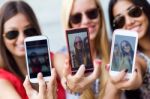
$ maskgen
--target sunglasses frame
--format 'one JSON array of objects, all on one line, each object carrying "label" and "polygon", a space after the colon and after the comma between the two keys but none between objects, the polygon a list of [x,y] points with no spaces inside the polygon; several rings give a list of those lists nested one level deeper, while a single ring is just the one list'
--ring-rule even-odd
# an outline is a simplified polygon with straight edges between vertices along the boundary
[{"label": "sunglasses frame", "polygon": [[[119,16],[118,15],[115,19],[114,17],[113,24],[113,28],[114,26],[117,30],[117,28],[122,28],[125,24],[126,20],[124,13],[127,13],[127,15],[133,18],[137,18],[141,16],[143,12],[143,7],[137,6],[133,7],[129,9],[128,9]],[[134,15],[133,12],[134,12],[137,11],[138,9],[138,15]],[[122,22],[117,21],[121,18],[124,18],[122,20],[124,21]],[[116,25],[116,23],[118,24],[119,23],[123,23],[123,24],[119,26],[121,27],[117,27],[120,25]],[[133,11],[133,10],[134,10],[135,11]],[[132,14],[131,12],[132,11]]]},{"label": "sunglasses frame", "polygon": [[[97,18],[99,15],[99,9],[97,8],[92,8],[84,12],[88,19],[92,20]],[[69,21],[73,24],[77,24],[81,23],[83,14],[80,12],[75,13],[77,14],[71,15],[70,16]],[[77,20],[78,20],[78,21],[77,22]]]},{"label": "sunglasses frame", "polygon": [[[8,32],[3,34],[3,36],[7,38],[9,40],[13,40],[17,38],[19,34],[19,31],[17,30],[12,30],[8,31]],[[24,35],[27,37],[32,36],[37,34],[37,30],[33,27],[29,27],[31,28],[27,28],[23,30]],[[25,31],[31,31],[32,29],[32,32],[29,32],[32,34],[28,35],[29,34]],[[14,37],[9,37],[11,34],[12,36],[12,32],[17,34],[13,34],[13,36]],[[14,35],[15,35],[16,36],[14,36]]]}]

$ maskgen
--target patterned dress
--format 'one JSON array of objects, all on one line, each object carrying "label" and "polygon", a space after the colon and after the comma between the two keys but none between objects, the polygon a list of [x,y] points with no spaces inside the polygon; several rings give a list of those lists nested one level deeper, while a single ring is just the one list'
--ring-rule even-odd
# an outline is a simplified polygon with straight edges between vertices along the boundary
[{"label": "patterned dress", "polygon": [[141,88],[142,95],[143,99],[150,99],[150,57],[146,56],[145,54],[140,52],[139,55],[146,61],[147,65],[147,70],[144,77],[143,82],[143,84]]}]

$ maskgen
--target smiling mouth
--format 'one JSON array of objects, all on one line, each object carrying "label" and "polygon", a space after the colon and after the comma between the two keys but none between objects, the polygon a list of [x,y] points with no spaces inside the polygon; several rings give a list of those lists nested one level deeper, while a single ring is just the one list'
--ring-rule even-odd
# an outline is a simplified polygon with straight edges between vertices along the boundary
[{"label": "smiling mouth", "polygon": [[141,25],[139,25],[134,27],[130,29],[128,29],[134,31],[139,32]]}]

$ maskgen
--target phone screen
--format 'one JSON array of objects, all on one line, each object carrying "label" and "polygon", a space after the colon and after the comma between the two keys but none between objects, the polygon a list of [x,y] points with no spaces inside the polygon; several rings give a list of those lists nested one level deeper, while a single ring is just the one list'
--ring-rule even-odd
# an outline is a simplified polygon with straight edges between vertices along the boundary
[{"label": "phone screen", "polygon": [[86,69],[85,73],[86,72],[88,72],[93,70],[93,65],[91,56],[90,49],[88,34],[88,30],[86,29],[72,29],[74,30],[69,30],[65,31],[67,32],[67,40],[69,53],[71,66],[72,66],[72,73],[74,74],[82,64],[84,64]]},{"label": "phone screen", "polygon": [[116,34],[114,40],[112,59],[111,70],[114,71],[120,71],[124,69],[128,69],[128,73],[131,73],[132,72],[134,57],[136,45],[136,37],[130,36],[126,36],[117,34],[117,36]]},{"label": "phone screen", "polygon": [[29,68],[30,78],[36,78],[38,73],[41,72],[43,75],[43,77],[49,76],[51,75],[50,68],[50,62],[48,48],[47,43],[48,45],[47,40],[37,40],[35,41],[27,41],[26,44],[27,57],[28,63],[27,61]]}]

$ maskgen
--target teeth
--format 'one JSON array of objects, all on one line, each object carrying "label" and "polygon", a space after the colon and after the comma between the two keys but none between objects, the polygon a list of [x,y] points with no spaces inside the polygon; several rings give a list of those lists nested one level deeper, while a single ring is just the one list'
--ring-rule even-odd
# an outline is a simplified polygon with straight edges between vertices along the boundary
[{"label": "teeth", "polygon": [[138,31],[140,27],[141,26],[137,26],[133,28],[130,29],[137,32],[138,32]]}]

